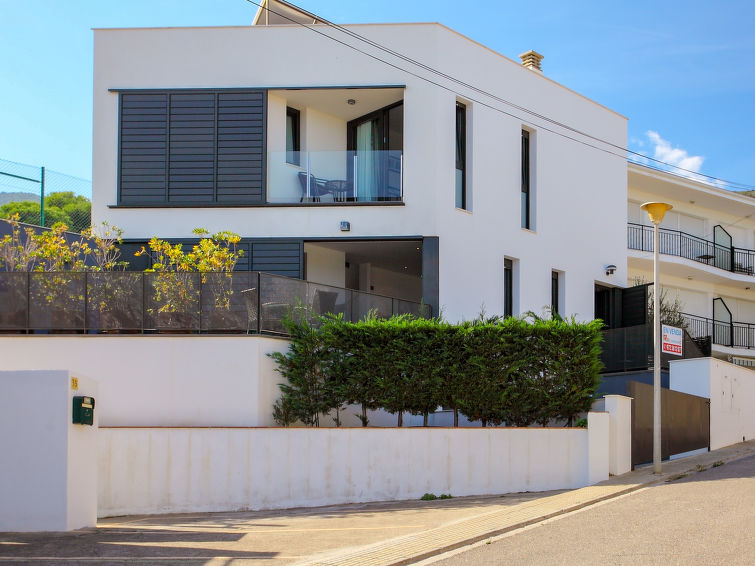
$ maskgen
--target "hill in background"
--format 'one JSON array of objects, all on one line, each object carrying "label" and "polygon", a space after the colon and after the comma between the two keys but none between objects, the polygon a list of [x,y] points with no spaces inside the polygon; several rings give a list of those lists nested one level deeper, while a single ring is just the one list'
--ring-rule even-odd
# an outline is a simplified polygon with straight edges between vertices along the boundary
[{"label": "hill in background", "polygon": [[38,202],[40,198],[39,194],[32,193],[26,192],[0,192],[0,206],[4,204],[12,202],[27,201],[33,201]]}]

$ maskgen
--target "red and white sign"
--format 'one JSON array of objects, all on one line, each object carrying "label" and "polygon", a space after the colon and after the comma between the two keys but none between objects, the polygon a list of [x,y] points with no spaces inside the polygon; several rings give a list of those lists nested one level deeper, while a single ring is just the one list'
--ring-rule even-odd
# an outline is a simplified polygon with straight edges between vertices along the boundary
[{"label": "red and white sign", "polygon": [[662,324],[662,353],[666,353],[679,356],[683,356],[683,331],[681,328],[673,327],[668,325]]}]

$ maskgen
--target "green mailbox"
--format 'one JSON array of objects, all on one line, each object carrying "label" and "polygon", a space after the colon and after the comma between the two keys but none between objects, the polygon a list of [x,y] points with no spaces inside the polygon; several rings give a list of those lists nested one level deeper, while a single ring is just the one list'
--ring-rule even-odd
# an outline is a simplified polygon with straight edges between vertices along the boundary
[{"label": "green mailbox", "polygon": [[93,425],[93,420],[95,401],[94,397],[82,396],[74,396],[73,399],[72,424]]}]

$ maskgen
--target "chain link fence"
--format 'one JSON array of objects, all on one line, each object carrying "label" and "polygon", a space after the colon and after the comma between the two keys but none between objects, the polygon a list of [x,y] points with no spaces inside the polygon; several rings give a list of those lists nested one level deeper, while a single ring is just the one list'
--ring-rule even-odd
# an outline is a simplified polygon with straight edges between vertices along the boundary
[{"label": "chain link fence", "polygon": [[80,232],[91,225],[91,205],[92,185],[91,181],[72,176],[40,166],[37,166],[0,159],[0,218],[8,218],[17,213],[21,222],[36,225],[49,227],[59,222],[65,223],[70,231]]}]

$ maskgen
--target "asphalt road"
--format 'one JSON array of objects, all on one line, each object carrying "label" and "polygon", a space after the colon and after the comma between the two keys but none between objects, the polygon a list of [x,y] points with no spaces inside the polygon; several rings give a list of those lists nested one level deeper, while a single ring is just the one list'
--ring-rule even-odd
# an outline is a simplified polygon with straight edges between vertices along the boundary
[{"label": "asphalt road", "polygon": [[503,536],[433,562],[434,566],[541,565],[617,565],[680,564],[755,565],[755,455],[671,481]]}]

